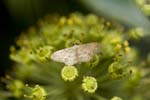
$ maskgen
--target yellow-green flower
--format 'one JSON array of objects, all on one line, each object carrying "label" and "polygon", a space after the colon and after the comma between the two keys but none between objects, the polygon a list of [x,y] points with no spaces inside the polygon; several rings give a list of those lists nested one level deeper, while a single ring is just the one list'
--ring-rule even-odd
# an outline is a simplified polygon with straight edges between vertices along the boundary
[{"label": "yellow-green flower", "polygon": [[114,79],[119,79],[125,76],[126,75],[124,66],[118,63],[119,62],[115,62],[111,64],[108,68],[108,72],[111,78]]},{"label": "yellow-green flower", "polygon": [[119,97],[115,96],[114,97],[109,100],[123,100]]},{"label": "yellow-green flower", "polygon": [[[27,96],[27,98],[30,97],[28,98],[32,98],[32,100],[46,100],[47,93],[44,88],[38,85],[36,85],[32,90],[32,95],[31,96]],[[26,97],[26,96],[25,95],[25,97]]]},{"label": "yellow-green flower", "polygon": [[98,86],[97,81],[94,77],[89,76],[85,76],[82,81],[83,81],[82,85],[82,89],[85,91],[90,92],[88,93],[93,93],[97,90]]},{"label": "yellow-green flower", "polygon": [[36,55],[35,59],[42,61],[46,61],[50,59],[51,52],[53,48],[50,46],[45,46],[38,48],[36,51],[35,55]]},{"label": "yellow-green flower", "polygon": [[76,67],[72,66],[64,66],[62,70],[61,69],[61,74],[62,78],[66,81],[73,81],[78,75],[78,71]]},{"label": "yellow-green flower", "polygon": [[13,80],[12,82],[7,85],[7,87],[11,92],[14,97],[18,98],[22,96],[23,95],[23,91],[22,91],[24,87],[24,83],[20,80]]}]

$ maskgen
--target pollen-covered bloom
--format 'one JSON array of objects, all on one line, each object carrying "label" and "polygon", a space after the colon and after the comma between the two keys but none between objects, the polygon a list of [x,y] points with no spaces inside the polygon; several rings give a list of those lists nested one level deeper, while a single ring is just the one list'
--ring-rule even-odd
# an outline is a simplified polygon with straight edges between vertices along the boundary
[{"label": "pollen-covered bloom", "polygon": [[34,89],[33,87],[32,94],[33,95],[31,95],[33,99],[34,100],[46,100],[47,93],[46,92],[44,89],[45,88],[43,88],[38,85],[36,85]]},{"label": "pollen-covered bloom", "polygon": [[98,86],[97,81],[94,77],[86,76],[84,77],[83,78],[82,88],[85,92],[86,91],[90,93],[93,93],[97,90]]},{"label": "pollen-covered bloom", "polygon": [[61,74],[62,78],[66,81],[72,81],[78,76],[78,72],[76,68],[77,67],[71,66],[64,66],[61,72]]}]

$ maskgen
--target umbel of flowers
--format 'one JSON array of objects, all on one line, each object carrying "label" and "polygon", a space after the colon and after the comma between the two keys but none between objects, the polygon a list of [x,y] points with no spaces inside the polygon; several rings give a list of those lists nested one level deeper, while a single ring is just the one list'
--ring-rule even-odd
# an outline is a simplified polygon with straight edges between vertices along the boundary
[{"label": "umbel of flowers", "polygon": [[[4,78],[3,77],[3,82],[7,84],[5,91],[6,92],[0,93],[4,100],[9,100],[9,98],[14,98],[18,100],[148,100],[150,92],[145,93],[138,90],[138,88],[142,88],[143,91],[148,89],[146,87],[142,87],[142,84],[149,86],[145,83],[147,78],[143,79],[147,74],[148,70],[143,69],[145,68],[139,66],[147,66],[145,65],[141,65],[139,60],[137,50],[130,46],[128,40],[135,37],[137,33],[143,34],[142,31],[126,30],[120,25],[115,22],[111,22],[104,19],[105,18],[100,18],[92,14],[84,15],[78,13],[74,13],[67,16],[49,15],[42,19],[40,19],[35,27],[30,27],[27,31],[22,33],[18,38],[15,45],[10,47],[10,59],[15,62],[13,71]],[[134,35],[129,35],[130,33],[134,33]],[[139,38],[140,34],[135,38]]]}]

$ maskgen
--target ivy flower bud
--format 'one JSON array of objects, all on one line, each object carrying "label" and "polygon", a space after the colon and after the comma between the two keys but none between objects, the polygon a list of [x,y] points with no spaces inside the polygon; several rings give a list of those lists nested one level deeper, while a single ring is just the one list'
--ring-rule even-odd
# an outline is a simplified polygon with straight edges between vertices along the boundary
[{"label": "ivy flower bud", "polygon": [[125,47],[128,47],[129,45],[129,43],[126,39],[123,44],[124,44]]},{"label": "ivy flower bud", "polygon": [[66,17],[62,16],[64,17],[61,17],[59,21],[59,25],[62,26],[66,23]]},{"label": "ivy flower bud", "polygon": [[129,47],[125,47],[125,53],[128,54],[131,50],[131,48]]},{"label": "ivy flower bud", "polygon": [[125,76],[125,71],[124,67],[117,62],[115,62],[111,64],[108,69],[108,72],[112,79],[119,79]]},{"label": "ivy flower bud", "polygon": [[97,24],[98,20],[99,20],[98,17],[92,14],[91,14],[87,16],[86,19],[86,24],[89,25],[93,25]]},{"label": "ivy flower bud", "polygon": [[64,66],[61,72],[61,74],[62,78],[66,81],[72,81],[78,76],[78,72],[76,68],[77,67],[71,66]]},{"label": "ivy flower bud", "polygon": [[90,67],[92,68],[98,65],[100,60],[98,55],[95,55],[93,60],[94,61],[90,62]]},{"label": "ivy flower bud", "polygon": [[18,80],[16,80],[12,81],[9,85],[8,83],[7,88],[11,91],[13,96],[18,98],[22,96],[23,92],[24,91],[22,91],[24,87],[24,83],[22,81]]},{"label": "ivy flower bud", "polygon": [[111,44],[116,44],[120,43],[122,39],[121,38],[120,36],[115,36],[117,37],[113,37],[110,41]]},{"label": "ivy flower bud", "polygon": [[29,63],[31,61],[31,57],[28,49],[22,48],[20,50],[16,50],[14,46],[13,45],[10,49],[11,53],[10,55],[10,59],[11,59],[17,62],[25,64]]},{"label": "ivy flower bud", "polygon": [[85,92],[86,91],[90,93],[93,93],[97,90],[98,86],[97,81],[94,77],[87,76],[83,78],[82,88]]},{"label": "ivy flower bud", "polygon": [[47,94],[43,87],[42,87],[38,85],[36,85],[35,88],[33,88],[32,92],[32,96],[33,100],[45,100],[47,95]]},{"label": "ivy flower bud", "polygon": [[76,14],[71,14],[70,18],[73,20],[74,24],[81,25],[82,24],[82,20],[79,18],[78,18]]},{"label": "ivy flower bud", "polygon": [[115,50],[117,53],[121,50],[122,46],[123,45],[117,44],[115,48]]},{"label": "ivy flower bud", "polygon": [[43,46],[45,47],[41,47],[38,49],[36,55],[38,60],[39,59],[41,61],[48,61],[46,60],[50,59],[51,51],[53,48],[50,46]]},{"label": "ivy flower bud", "polygon": [[72,19],[68,19],[67,22],[67,24],[71,26],[72,25],[74,24]]},{"label": "ivy flower bud", "polygon": [[119,97],[115,96],[114,97],[109,100],[123,100]]}]

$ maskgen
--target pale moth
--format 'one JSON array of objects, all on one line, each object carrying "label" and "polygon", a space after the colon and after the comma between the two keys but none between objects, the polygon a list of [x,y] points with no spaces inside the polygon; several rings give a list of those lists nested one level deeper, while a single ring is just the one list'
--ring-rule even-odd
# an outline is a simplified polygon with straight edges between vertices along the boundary
[{"label": "pale moth", "polygon": [[100,48],[100,44],[98,43],[92,42],[94,43],[90,43],[79,45],[75,45],[71,47],[63,49],[56,51],[51,55],[51,59],[58,62],[61,62],[67,65],[72,65],[77,64],[82,62],[86,62],[90,61],[93,57],[94,55],[98,53]]}]

